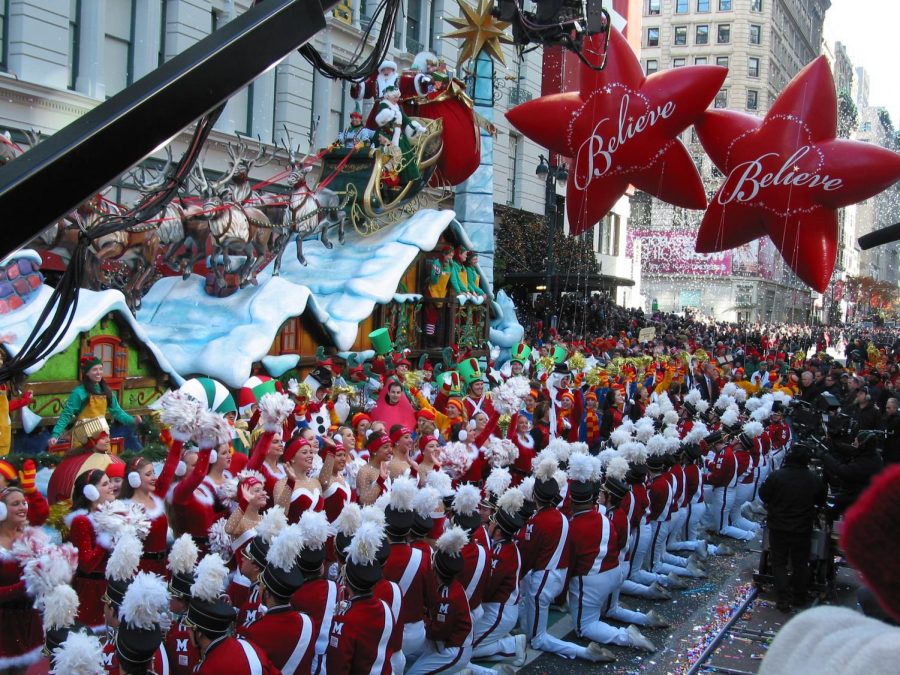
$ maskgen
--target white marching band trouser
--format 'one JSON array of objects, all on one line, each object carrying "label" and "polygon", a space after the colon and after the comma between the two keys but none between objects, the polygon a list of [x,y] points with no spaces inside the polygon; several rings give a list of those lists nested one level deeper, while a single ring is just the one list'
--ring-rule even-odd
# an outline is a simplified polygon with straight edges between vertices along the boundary
[{"label": "white marching band trouser", "polygon": [[588,648],[556,638],[547,632],[547,624],[550,605],[563,589],[566,577],[566,569],[554,569],[552,570],[535,570],[526,574],[522,581],[521,592],[520,615],[523,619],[522,628],[534,649],[553,653],[571,659],[588,657]]},{"label": "white marching band trouser", "polygon": [[425,648],[426,638],[424,620],[413,623],[404,624],[403,633],[402,650],[408,663],[415,661],[423,652]]},{"label": "white marching band trouser", "polygon": [[575,577],[570,580],[568,593],[569,607],[577,635],[601,644],[629,645],[631,641],[626,629],[613,627],[601,620],[601,613],[610,596],[621,584],[623,578],[618,566],[604,572]]},{"label": "white marching band trouser", "polygon": [[515,603],[508,601],[504,603],[482,603],[483,614],[474,628],[473,658],[480,658],[486,660],[502,660],[516,655],[516,637],[510,635],[510,631],[516,626],[519,617],[518,608]]},{"label": "white marching band trouser", "polygon": [[618,603],[621,587],[628,573],[627,563],[622,563],[616,568],[618,572],[618,580],[613,589],[606,602],[606,606],[603,610],[602,617],[609,618],[622,622],[645,626],[651,622],[647,615],[638,611],[629,610],[620,606]]},{"label": "white marching band trouser", "polygon": [[[472,636],[471,631],[463,647],[446,647],[441,643],[437,643],[426,639],[422,655],[405,671],[406,675],[426,675],[433,673],[451,674],[456,673],[465,668],[472,668],[470,661],[472,654],[471,646]],[[404,671],[393,671],[399,675]]]}]

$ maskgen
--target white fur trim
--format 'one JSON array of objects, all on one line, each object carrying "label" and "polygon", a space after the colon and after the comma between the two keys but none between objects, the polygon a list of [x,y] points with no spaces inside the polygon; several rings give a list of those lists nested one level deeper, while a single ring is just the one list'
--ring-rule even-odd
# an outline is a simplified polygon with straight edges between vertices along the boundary
[{"label": "white fur trim", "polygon": [[18,668],[34,664],[40,661],[43,657],[42,651],[43,647],[39,646],[26,653],[14,656],[4,657],[0,657],[0,669],[5,669]]}]

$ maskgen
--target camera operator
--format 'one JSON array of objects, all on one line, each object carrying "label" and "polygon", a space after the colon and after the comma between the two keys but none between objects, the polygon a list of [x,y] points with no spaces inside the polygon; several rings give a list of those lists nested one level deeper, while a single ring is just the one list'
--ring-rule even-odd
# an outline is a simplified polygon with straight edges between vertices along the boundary
[{"label": "camera operator", "polygon": [[883,444],[882,458],[885,465],[896,463],[900,462],[900,414],[898,414],[898,408],[900,408],[900,401],[895,398],[889,398],[886,403],[884,416],[881,425],[885,432],[885,438]]},{"label": "camera operator", "polygon": [[872,477],[879,473],[883,466],[882,460],[877,451],[878,440],[882,433],[865,430],[858,433],[852,443],[834,441],[832,450],[821,454],[821,460],[825,469],[826,481],[833,486],[835,492],[834,505],[831,511],[832,518],[836,519],[852,504],[868,485]]},{"label": "camera operator", "polygon": [[[759,489],[759,495],[767,509],[767,523],[771,553],[771,562],[777,596],[777,610],[788,613],[792,606],[801,607],[807,604],[807,588],[809,577],[809,559],[814,521],[817,507],[824,506],[827,493],[825,484],[808,466],[811,454],[806,445],[796,444],[786,454],[782,467],[768,476]],[[792,573],[789,580],[787,569],[789,560]]]},{"label": "camera operator", "polygon": [[845,411],[853,421],[855,429],[861,431],[878,429],[880,425],[880,414],[878,409],[872,401],[872,397],[867,387],[862,387],[856,391],[856,399],[854,404],[848,407]]}]

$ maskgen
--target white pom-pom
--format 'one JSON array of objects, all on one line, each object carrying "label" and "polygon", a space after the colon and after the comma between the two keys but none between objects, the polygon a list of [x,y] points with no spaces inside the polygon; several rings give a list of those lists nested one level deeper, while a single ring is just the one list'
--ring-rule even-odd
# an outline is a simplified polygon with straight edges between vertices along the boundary
[{"label": "white pom-pom", "polygon": [[728,427],[732,427],[737,424],[739,415],[737,410],[733,408],[727,408],[721,417],[722,424]]},{"label": "white pom-pom", "polygon": [[524,498],[528,501],[534,501],[533,495],[533,491],[535,482],[534,476],[527,476],[518,487],[523,494]]},{"label": "white pom-pom", "polygon": [[631,441],[631,431],[622,425],[613,430],[610,435],[610,441],[614,447],[618,447],[625,443]]},{"label": "white pom-pom", "polygon": [[269,543],[273,541],[275,536],[287,527],[287,516],[282,506],[274,505],[267,510],[263,515],[259,523],[255,526],[256,536],[260,537],[262,541]]},{"label": "white pom-pom", "polygon": [[429,518],[436,510],[440,503],[440,496],[437,490],[427,485],[420,489],[414,498],[412,504],[413,510],[422,518]]},{"label": "white pom-pom", "polygon": [[192,438],[199,448],[204,449],[209,449],[214,448],[221,444],[231,442],[232,429],[223,416],[202,407],[198,415],[195,429]]},{"label": "white pom-pom", "polygon": [[357,503],[346,503],[340,513],[333,523],[336,532],[348,536],[352,535],[359,527],[361,523],[361,509]]},{"label": "white pom-pom", "polygon": [[132,628],[150,630],[157,627],[168,619],[169,603],[169,596],[165,580],[156,574],[144,572],[139,572],[129,586],[123,598],[119,613],[120,619]]},{"label": "white pom-pom", "polygon": [[522,509],[525,501],[525,496],[521,489],[514,487],[506,490],[499,498],[497,502],[498,509],[502,510],[508,514],[514,515]]},{"label": "white pom-pom", "polygon": [[49,671],[52,675],[102,675],[106,673],[103,650],[99,638],[79,632],[71,632],[63,643],[52,652],[53,669]]},{"label": "white pom-pom", "polygon": [[329,534],[329,525],[327,517],[325,513],[308,510],[302,514],[298,524],[301,530],[303,537],[303,544],[304,548],[312,550],[320,549],[324,546]]},{"label": "white pom-pom", "polygon": [[436,490],[441,497],[449,496],[453,493],[451,477],[447,474],[440,470],[434,470],[429,472],[426,478],[426,485]]},{"label": "white pom-pom", "polygon": [[629,469],[628,461],[621,457],[613,457],[606,467],[606,475],[620,481],[624,481],[626,475]]},{"label": "white pom-pom", "polygon": [[464,546],[468,543],[469,537],[465,530],[458,526],[453,525],[446,527],[441,535],[435,542],[435,548],[442,553],[454,557],[459,556]]},{"label": "white pom-pom", "polygon": [[[40,609],[42,605],[44,597],[59,586],[69,584],[74,576],[78,561],[78,550],[71,543],[65,543],[59,546],[46,545],[43,552],[38,556],[25,561],[20,557],[20,562],[23,566],[22,578],[25,582],[26,592],[35,599],[35,608]],[[20,553],[14,543],[13,548],[13,554],[19,557]],[[26,531],[34,528],[26,528]]]},{"label": "white pom-pom", "polygon": [[459,515],[470,515],[476,513],[480,500],[480,491],[474,486],[469,484],[465,484],[458,487],[452,503],[452,508],[453,512]]},{"label": "white pom-pom", "polygon": [[745,423],[742,428],[742,433],[751,438],[755,438],[759,436],[763,433],[764,429],[763,425],[759,421],[752,420]]},{"label": "white pom-pom", "polygon": [[11,550],[12,554],[21,565],[25,565],[30,561],[41,556],[50,543],[49,537],[42,529],[33,527],[26,527],[19,535],[12,545]]},{"label": "white pom-pom", "polygon": [[590,455],[579,454],[575,454],[570,457],[568,468],[568,475],[571,480],[585,483],[590,481],[593,469]]},{"label": "white pom-pom", "polygon": [[534,470],[534,474],[537,479],[544,481],[546,481],[554,477],[554,475],[558,469],[558,464],[554,458],[546,457],[539,462]]},{"label": "white pom-pom", "polygon": [[274,432],[281,430],[284,422],[293,412],[295,407],[294,401],[286,394],[278,392],[264,394],[259,401],[259,419],[265,431]]},{"label": "white pom-pom", "polygon": [[68,585],[61,585],[54,588],[44,596],[42,615],[44,631],[66,627],[73,625],[78,613],[80,600],[74,589]]},{"label": "white pom-pom", "polygon": [[202,405],[195,399],[180,391],[167,391],[159,400],[158,403],[161,410],[160,421],[169,427],[170,433],[174,439],[184,442],[190,439],[197,423],[199,413]]},{"label": "white pom-pom", "polygon": [[225,529],[226,521],[223,517],[215,521],[209,529],[208,533],[209,543],[209,552],[218,555],[224,559],[230,559],[231,555],[232,539]]},{"label": "white pom-pom", "polygon": [[504,468],[494,468],[485,481],[485,487],[488,492],[496,497],[504,493],[511,485],[512,477],[508,469]]},{"label": "white pom-pom", "polygon": [[175,540],[168,557],[167,568],[173,573],[181,575],[186,575],[192,572],[199,556],[199,550],[193,539],[189,534],[185,533]]},{"label": "white pom-pom", "polygon": [[408,511],[412,510],[412,502],[418,490],[417,485],[415,480],[407,476],[399,476],[391,482],[390,497],[390,504],[393,509],[399,511]]},{"label": "white pom-pom", "polygon": [[105,571],[107,579],[123,582],[134,578],[139,566],[142,553],[142,546],[139,540],[130,533],[125,533],[120,537],[112,551],[107,562]]},{"label": "white pom-pom", "polygon": [[191,587],[191,596],[205,602],[215,602],[224,592],[226,580],[228,576],[228,569],[225,563],[219,555],[210,554],[204,557],[198,564],[196,570],[195,580]]},{"label": "white pom-pom", "polygon": [[386,521],[385,515],[383,510],[378,508],[373,505],[362,507],[360,515],[362,524],[368,522],[373,523],[382,528],[384,528]]},{"label": "white pom-pom", "polygon": [[293,524],[280,531],[272,540],[267,553],[267,562],[272,565],[286,572],[290,571],[295,564],[304,542],[303,531],[298,524]]},{"label": "white pom-pom", "polygon": [[369,521],[362,523],[356,532],[347,549],[347,558],[356,565],[368,565],[374,562],[384,540],[384,529],[374,522]]}]

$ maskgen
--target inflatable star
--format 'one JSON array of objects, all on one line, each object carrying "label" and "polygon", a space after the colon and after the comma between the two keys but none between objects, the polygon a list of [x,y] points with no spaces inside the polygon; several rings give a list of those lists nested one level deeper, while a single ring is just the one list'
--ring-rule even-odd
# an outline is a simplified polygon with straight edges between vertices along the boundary
[{"label": "inflatable star", "polygon": [[835,263],[838,237],[837,209],[867,199],[889,187],[900,178],[900,155],[867,143],[836,139],[837,101],[832,75],[825,57],[819,57],[800,71],[779,96],[763,119],[737,112],[710,109],[696,127],[700,141],[715,165],[726,177],[703,217],[696,243],[696,251],[707,253],[728,250],[763,236],[769,236],[791,268],[803,282],[821,293],[827,288]]},{"label": "inflatable star", "polygon": [[459,18],[455,17],[443,17],[447,22],[457,29],[444,35],[444,39],[463,39],[458,60],[458,69],[468,60],[476,57],[483,49],[493,58],[505,66],[505,62],[500,43],[513,44],[512,38],[506,34],[506,29],[511,25],[507,22],[499,21],[494,18],[491,13],[493,6],[492,0],[480,0],[477,8],[472,7],[462,0],[457,1],[463,16]]},{"label": "inflatable star", "polygon": [[[507,112],[508,120],[527,137],[553,151],[572,159],[567,195],[567,212],[572,234],[578,234],[594,226],[613,206],[631,184],[667,202],[686,208],[701,209],[706,206],[706,197],[702,182],[694,163],[678,136],[701,115],[714,98],[726,76],[727,69],[716,66],[681,67],[644,77],[639,61],[621,33],[612,28],[606,69],[598,72],[582,63],[580,73],[580,91],[547,95],[520,105]],[[599,35],[585,41],[583,53],[591,62],[599,62]]]}]

